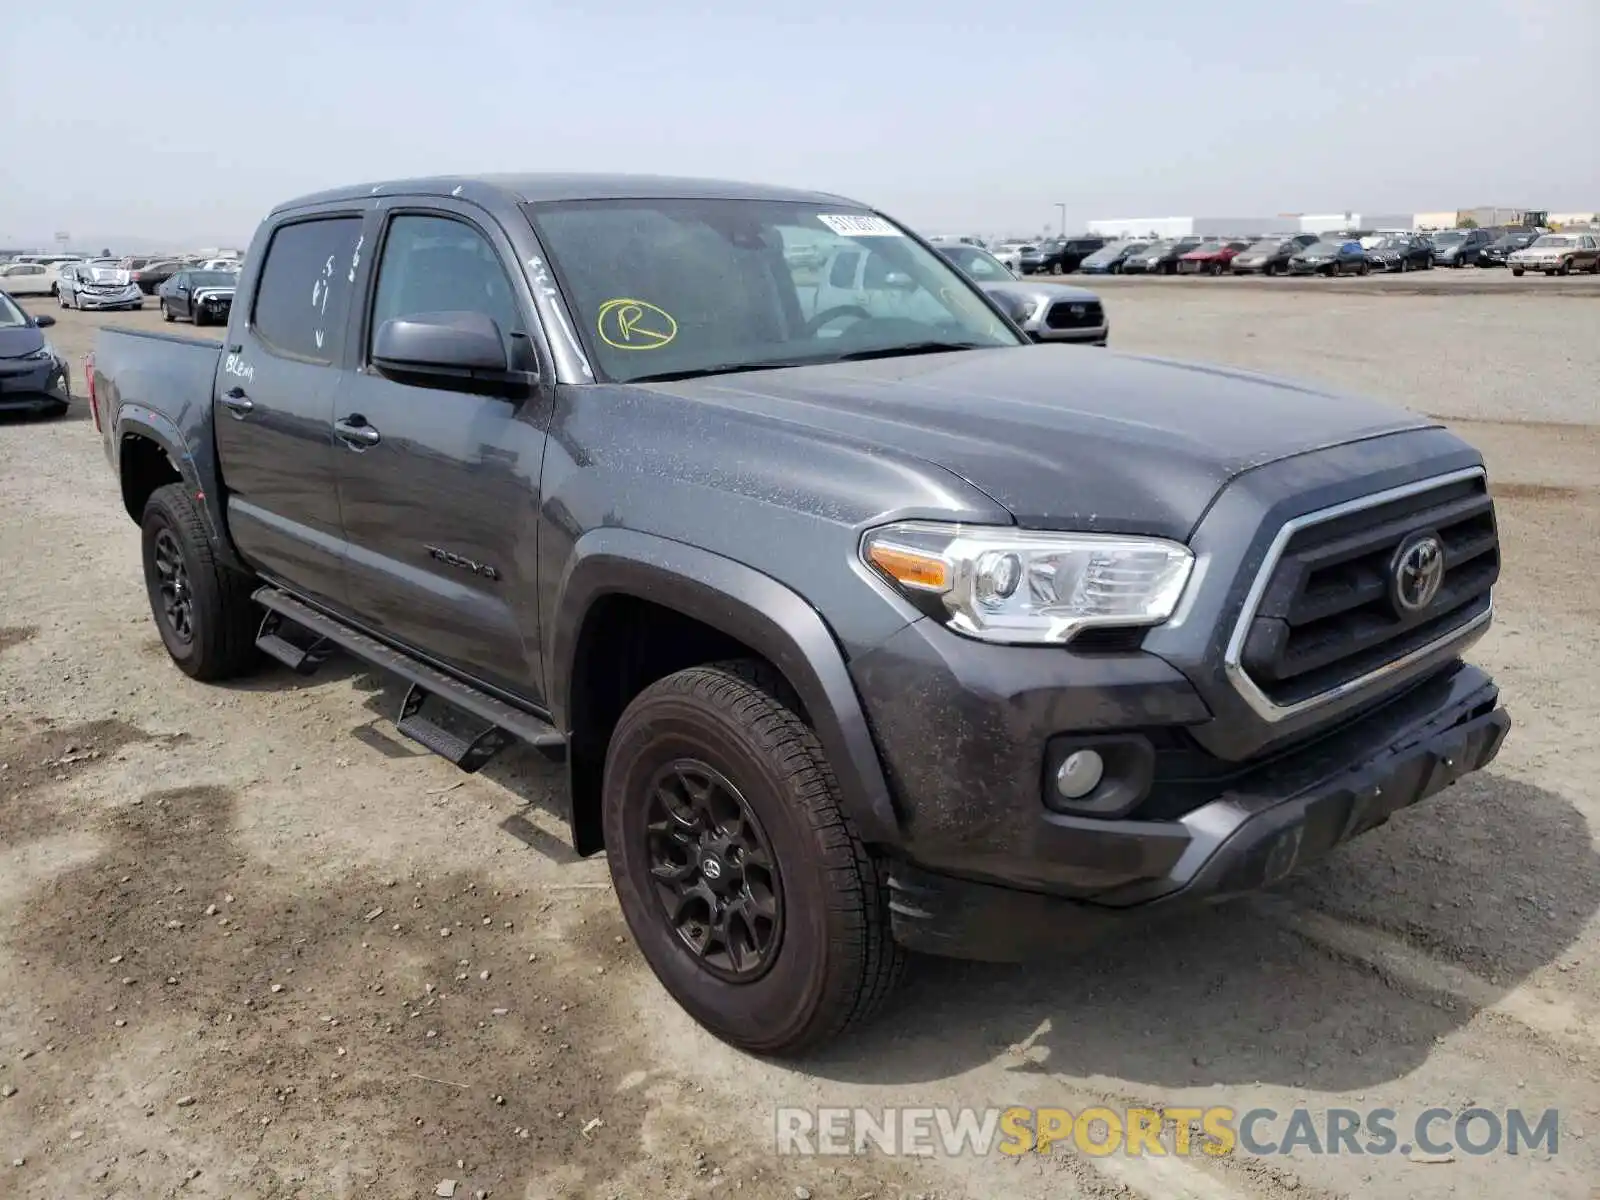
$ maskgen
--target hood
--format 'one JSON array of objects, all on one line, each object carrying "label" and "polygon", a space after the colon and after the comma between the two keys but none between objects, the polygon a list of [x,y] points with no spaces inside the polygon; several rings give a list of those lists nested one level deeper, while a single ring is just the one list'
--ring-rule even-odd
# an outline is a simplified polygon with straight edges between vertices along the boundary
[{"label": "hood", "polygon": [[1100,297],[1090,290],[1063,284],[1018,282],[982,283],[983,290],[993,296],[1009,299],[1043,298],[1048,301],[1099,302]]},{"label": "hood", "polygon": [[11,359],[25,357],[38,351],[45,345],[44,332],[30,325],[26,326],[0,328],[0,359]]},{"label": "hood", "polygon": [[1434,423],[1407,412],[1363,399],[1328,393],[1257,375],[1096,350],[1042,345],[795,368],[636,386],[740,414],[750,420],[799,427],[868,447],[887,446],[938,465],[987,493],[1010,511],[1018,523],[1032,528],[1145,533],[1185,539],[1223,485],[1246,470],[1298,454]]}]

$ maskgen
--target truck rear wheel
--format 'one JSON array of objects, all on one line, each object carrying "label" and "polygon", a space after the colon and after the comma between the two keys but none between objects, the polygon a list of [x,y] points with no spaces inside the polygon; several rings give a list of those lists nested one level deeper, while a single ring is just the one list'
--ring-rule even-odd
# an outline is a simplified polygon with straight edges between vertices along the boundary
[{"label": "truck rear wheel", "polygon": [[690,1015],[718,1037],[749,1052],[800,1055],[873,1015],[895,986],[906,957],[890,933],[885,877],[842,811],[836,779],[816,735],[780,697],[781,684],[759,663],[733,662],[686,669],[650,685],[633,700],[620,719],[607,750],[602,804],[607,857],[623,914],[652,971]]},{"label": "truck rear wheel", "polygon": [[261,613],[251,601],[252,581],[216,563],[206,536],[200,512],[184,484],[168,484],[156,490],[146,503],[141,520],[143,567],[155,623],[171,658],[184,673],[200,681],[219,681],[247,673],[258,661],[255,639]]}]

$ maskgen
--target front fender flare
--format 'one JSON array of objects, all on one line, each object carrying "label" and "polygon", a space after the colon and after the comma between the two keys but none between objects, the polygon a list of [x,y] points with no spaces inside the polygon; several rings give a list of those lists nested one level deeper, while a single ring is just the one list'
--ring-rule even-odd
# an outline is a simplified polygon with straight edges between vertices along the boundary
[{"label": "front fender flare", "polygon": [[553,674],[548,695],[557,727],[569,728],[570,686],[580,631],[593,603],[609,594],[629,595],[669,608],[738,640],[771,662],[796,691],[833,768],[846,808],[864,841],[897,844],[901,836],[890,790],[863,710],[839,646],[819,613],[794,590],[753,568],[683,543],[617,527],[594,530],[579,539],[560,583],[552,619],[547,624],[546,660]]}]

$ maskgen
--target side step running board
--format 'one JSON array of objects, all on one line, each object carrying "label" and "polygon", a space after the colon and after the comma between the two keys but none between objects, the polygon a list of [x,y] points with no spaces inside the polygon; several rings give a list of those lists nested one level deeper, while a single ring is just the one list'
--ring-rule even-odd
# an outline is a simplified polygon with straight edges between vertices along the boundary
[{"label": "side step running board", "polygon": [[565,738],[550,724],[433,668],[314,609],[277,588],[265,586],[254,592],[253,600],[268,610],[256,643],[261,650],[301,674],[310,674],[338,648],[411,683],[396,723],[398,731],[468,772],[476,771],[515,740],[523,742],[556,759],[565,752]]}]

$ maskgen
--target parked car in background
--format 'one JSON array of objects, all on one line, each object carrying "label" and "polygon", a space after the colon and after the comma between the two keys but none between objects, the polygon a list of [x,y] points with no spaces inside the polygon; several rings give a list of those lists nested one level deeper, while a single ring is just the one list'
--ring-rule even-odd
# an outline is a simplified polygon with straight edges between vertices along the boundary
[{"label": "parked car in background", "polygon": [[1022,267],[1022,253],[1025,243],[1004,243],[992,250],[995,257],[1014,272],[1020,275]]},{"label": "parked car in background", "polygon": [[1019,261],[1020,273],[1026,275],[1038,273],[1044,269],[1045,261],[1045,252],[1040,245],[1028,243],[1022,245],[1019,249]]},{"label": "parked car in background", "polygon": [[238,278],[235,272],[188,269],[177,272],[161,284],[157,291],[159,307],[164,320],[188,319],[198,326],[227,323]]},{"label": "parked car in background", "polygon": [[1285,272],[1293,255],[1319,240],[1316,234],[1301,233],[1269,236],[1255,241],[1231,259],[1229,266],[1231,273],[1240,275],[1251,274],[1273,275]]},{"label": "parked car in background", "polygon": [[1396,233],[1381,238],[1366,248],[1367,263],[1372,270],[1406,272],[1418,269],[1430,269],[1433,264],[1431,244],[1426,240],[1408,233]]},{"label": "parked car in background", "polygon": [[62,416],[68,409],[70,398],[70,372],[66,361],[40,331],[55,324],[55,319],[47,314],[31,316],[0,290],[0,412],[31,412]]},{"label": "parked car in background", "polygon": [[211,271],[218,270],[225,270],[239,272],[243,265],[242,260],[236,258],[224,257],[205,260],[199,264],[199,269]]},{"label": "parked car in background", "polygon": [[1249,247],[1250,241],[1242,239],[1229,240],[1208,240],[1180,256],[1177,269],[1179,273],[1220,275],[1227,271],[1234,257]]},{"label": "parked car in background", "polygon": [[1533,229],[1507,231],[1481,250],[1477,259],[1477,266],[1487,268],[1504,267],[1512,253],[1526,248],[1533,244],[1541,235],[1539,230]]},{"label": "parked car in background", "polygon": [[1109,326],[1103,304],[1094,292],[1068,285],[1043,282],[1025,282],[1016,278],[997,258],[980,248],[961,245],[944,245],[935,247],[942,256],[997,301],[1035,342],[1080,342],[1103,346],[1108,342]]},{"label": "parked car in background", "polygon": [[1079,266],[1080,272],[1087,274],[1121,274],[1126,259],[1145,250],[1151,243],[1146,239],[1112,241],[1084,258]]},{"label": "parked car in background", "polygon": [[58,275],[53,267],[37,263],[10,263],[0,268],[0,290],[15,296],[53,295]]},{"label": "parked car in background", "polygon": [[1456,229],[1439,231],[1430,235],[1434,263],[1441,266],[1460,267],[1475,263],[1483,250],[1495,240],[1495,235],[1484,229]]},{"label": "parked car in background", "polygon": [[1330,240],[1325,238],[1305,247],[1291,257],[1287,273],[1295,275],[1314,275],[1367,274],[1369,270],[1366,252],[1357,238]]},{"label": "parked car in background", "polygon": [[1509,255],[1507,261],[1513,275],[1520,276],[1529,270],[1541,271],[1547,275],[1567,275],[1578,269],[1600,274],[1600,235],[1585,233],[1551,233],[1540,236],[1529,246]]},{"label": "parked car in background", "polygon": [[1152,242],[1137,254],[1127,256],[1122,262],[1122,274],[1175,274],[1180,257],[1201,244],[1202,239],[1196,236]]},{"label": "parked car in background", "polygon": [[147,260],[143,265],[131,271],[131,279],[146,295],[155,294],[160,285],[183,267],[177,260]]},{"label": "parked car in background", "polygon": [[131,271],[116,265],[91,262],[77,265],[62,273],[58,285],[58,302],[62,308],[93,309],[137,309],[142,307],[144,294],[132,280]]},{"label": "parked car in background", "polygon": [[1045,270],[1050,273],[1067,274],[1079,269],[1084,260],[1104,247],[1107,243],[1106,239],[1093,236],[1085,236],[1062,239],[1058,238],[1045,245]]}]

